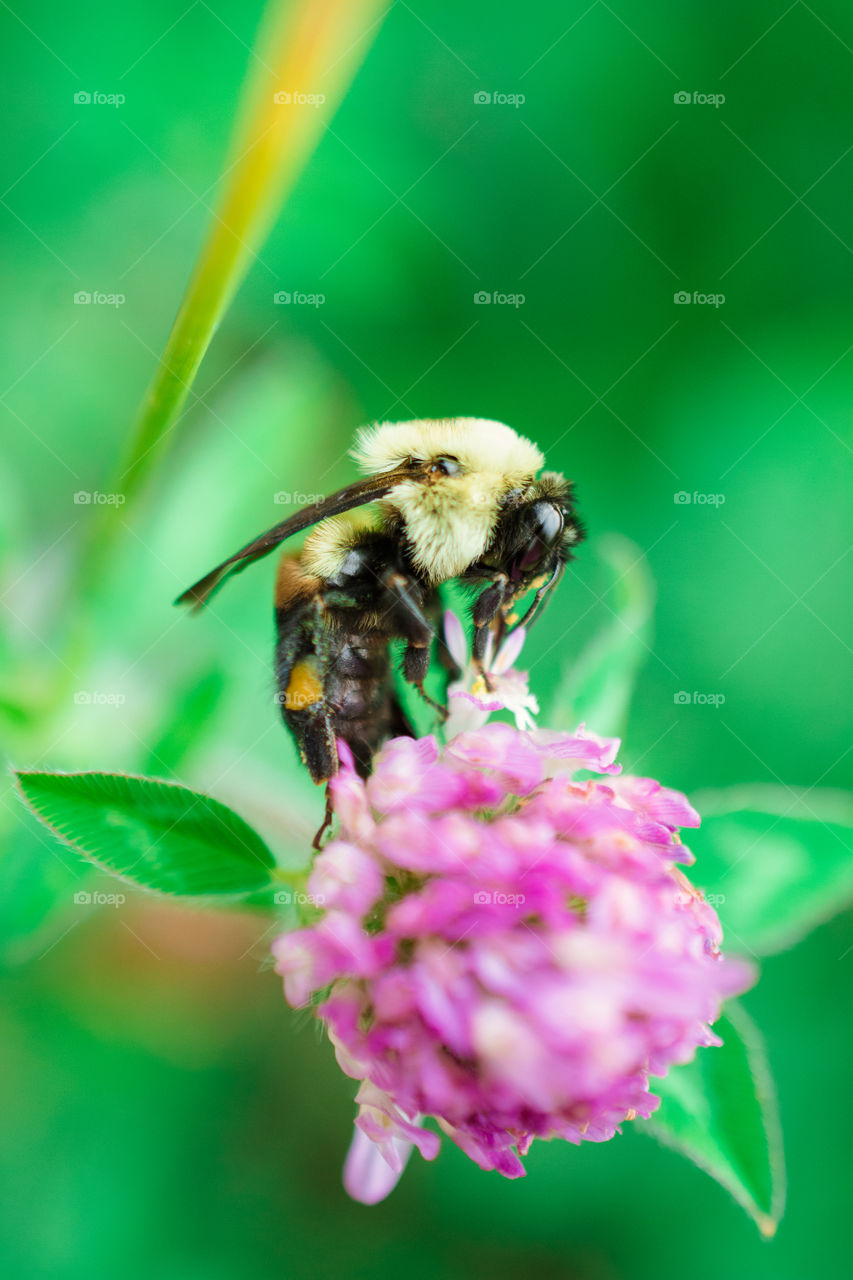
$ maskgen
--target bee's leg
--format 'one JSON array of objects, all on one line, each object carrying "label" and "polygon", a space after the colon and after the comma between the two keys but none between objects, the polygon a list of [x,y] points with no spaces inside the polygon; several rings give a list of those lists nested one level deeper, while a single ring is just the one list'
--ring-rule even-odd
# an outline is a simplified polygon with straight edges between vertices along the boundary
[{"label": "bee's leg", "polygon": [[331,712],[326,699],[325,690],[330,657],[330,635],[324,621],[323,601],[317,591],[312,591],[301,572],[297,559],[293,557],[281,562],[276,597],[277,642],[275,656],[275,670],[278,689],[277,699],[283,719],[314,782],[321,785],[337,772],[338,763],[336,742]]},{"label": "bee's leg", "polygon": [[336,740],[331,718],[324,702],[309,711],[291,714],[291,726],[301,755],[315,784],[320,784],[326,781],[338,771],[338,761]]},{"label": "bee's leg", "polygon": [[556,561],[550,575],[538,584],[532,604],[521,619],[516,618],[513,622],[513,629],[519,626],[528,628],[541,612],[553,589],[562,575],[565,566],[560,561]]},{"label": "bee's leg", "polygon": [[423,684],[429,669],[431,643],[435,635],[434,629],[423,613],[418,597],[420,593],[416,583],[399,570],[392,570],[383,577],[383,584],[396,620],[407,643],[403,661],[403,677],[416,688],[422,699],[444,719],[448,715],[447,708],[430,697],[424,689]]},{"label": "bee's leg", "polygon": [[[282,558],[278,570],[275,598],[275,622],[277,635],[275,653],[275,674],[278,691],[277,700],[286,723],[290,728],[287,712],[302,709],[307,706],[304,696],[309,690],[305,677],[309,674],[308,663],[313,667],[318,677],[322,677],[321,667],[314,657],[318,642],[322,642],[322,601],[313,581],[303,575],[297,555]],[[293,684],[295,669],[300,666],[302,677]],[[300,697],[295,697],[298,688]]]},{"label": "bee's leg", "polygon": [[474,663],[484,675],[483,666],[490,627],[498,616],[503,617],[500,611],[507,599],[509,582],[507,575],[501,572],[494,575],[489,584],[480,594],[474,604],[472,612],[472,619],[474,626],[472,653]]},{"label": "bee's leg", "polygon": [[429,647],[418,646],[410,642],[405,651],[403,662],[403,672],[405,679],[415,687],[423,701],[440,715],[443,721],[448,715],[448,709],[425,692],[423,684],[429,669],[430,654]]},{"label": "bee's leg", "polygon": [[334,812],[330,786],[327,783],[326,792],[325,812],[323,821],[315,835],[312,842],[312,848],[319,851],[322,846],[322,838],[326,830],[331,826],[333,818]]}]

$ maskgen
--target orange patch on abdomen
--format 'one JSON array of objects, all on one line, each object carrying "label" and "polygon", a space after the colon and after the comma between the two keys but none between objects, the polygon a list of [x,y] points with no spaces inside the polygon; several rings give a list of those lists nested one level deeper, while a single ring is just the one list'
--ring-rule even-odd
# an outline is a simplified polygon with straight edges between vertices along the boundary
[{"label": "orange patch on abdomen", "polygon": [[324,694],[323,685],[317,670],[316,659],[308,657],[294,664],[284,695],[284,707],[292,711],[304,710],[322,700]]}]

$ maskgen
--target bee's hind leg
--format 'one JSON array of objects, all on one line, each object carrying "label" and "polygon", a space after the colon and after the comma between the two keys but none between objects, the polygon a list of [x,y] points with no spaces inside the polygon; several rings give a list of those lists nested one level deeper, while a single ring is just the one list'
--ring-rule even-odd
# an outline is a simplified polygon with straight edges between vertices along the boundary
[{"label": "bee's hind leg", "polygon": [[323,822],[315,834],[312,843],[312,848],[319,851],[322,847],[322,838],[326,831],[331,827],[334,813],[330,784],[327,783],[326,789],[325,810]]},{"label": "bee's hind leg", "polygon": [[331,824],[333,813],[333,806],[329,780],[338,770],[337,744],[331,717],[325,705],[320,703],[306,711],[287,713],[285,717],[295,737],[300,755],[314,783],[326,786],[324,820],[313,838],[312,847],[319,850],[322,837]]}]

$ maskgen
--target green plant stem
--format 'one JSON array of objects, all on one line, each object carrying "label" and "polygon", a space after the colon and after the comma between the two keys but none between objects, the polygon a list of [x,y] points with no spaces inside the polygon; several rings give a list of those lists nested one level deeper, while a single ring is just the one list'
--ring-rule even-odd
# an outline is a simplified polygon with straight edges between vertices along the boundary
[{"label": "green plant stem", "polygon": [[[388,6],[388,0],[296,0],[290,5],[273,0],[260,28],[223,177],[224,188],[210,228],[112,487],[130,501],[137,493],[175,435],[176,422],[210,342],[251,262],[349,85]],[[83,590],[99,577],[120,526],[116,506],[100,510],[81,558],[78,589]],[[321,103],[299,101],[303,96],[324,98]],[[290,96],[289,103],[275,100],[282,93]]]}]

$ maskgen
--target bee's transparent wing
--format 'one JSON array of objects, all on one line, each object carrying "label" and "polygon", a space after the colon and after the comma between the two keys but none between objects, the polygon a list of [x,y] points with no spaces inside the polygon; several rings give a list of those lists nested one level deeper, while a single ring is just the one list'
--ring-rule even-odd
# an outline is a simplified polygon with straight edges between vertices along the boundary
[{"label": "bee's transparent wing", "polygon": [[201,609],[230,576],[243,570],[255,561],[267,555],[285,540],[322,520],[384,497],[403,479],[417,478],[423,470],[416,465],[408,465],[393,472],[367,477],[303,508],[293,516],[264,532],[218,565],[180,595],[174,604],[191,606],[195,610]]}]

